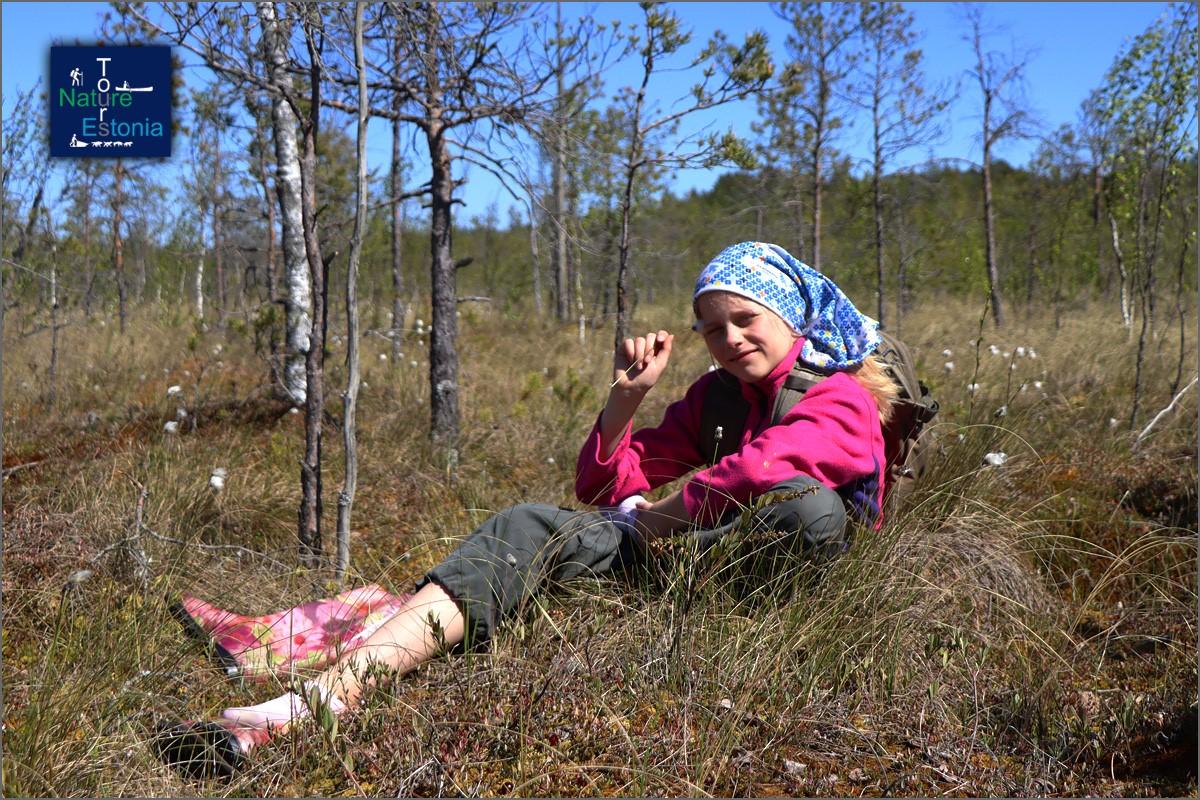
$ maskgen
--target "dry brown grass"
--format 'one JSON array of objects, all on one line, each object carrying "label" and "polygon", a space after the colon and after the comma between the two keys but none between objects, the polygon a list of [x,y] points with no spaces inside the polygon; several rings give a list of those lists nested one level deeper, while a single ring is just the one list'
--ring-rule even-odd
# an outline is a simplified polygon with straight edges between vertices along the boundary
[{"label": "dry brown grass", "polygon": [[[331,591],[328,573],[295,568],[294,529],[303,421],[267,396],[263,366],[243,333],[197,332],[188,320],[143,311],[123,338],[112,325],[71,326],[64,334],[57,407],[44,406],[46,335],[20,336],[33,320],[5,319],[5,467],[18,467],[5,482],[4,660],[5,788],[9,794],[504,794],[1145,795],[1195,793],[1195,776],[1171,772],[1172,737],[1195,701],[1196,405],[1194,393],[1133,455],[1127,423],[1135,345],[1111,324],[1111,309],[1081,308],[1055,333],[1048,318],[1016,323],[999,337],[986,327],[976,363],[977,314],[947,299],[905,322],[904,333],[942,404],[937,467],[908,507],[878,533],[859,531],[854,549],[818,578],[799,573],[789,602],[736,596],[726,565],[674,555],[649,576],[574,582],[544,596],[499,636],[490,654],[446,657],[376,691],[330,742],[308,727],[257,753],[251,770],[230,783],[190,784],[156,762],[145,741],[157,716],[199,716],[266,695],[270,688],[230,686],[178,632],[161,598],[185,590],[248,612],[281,607]],[[353,579],[405,589],[489,513],[523,500],[571,504],[576,449],[599,409],[610,368],[607,332],[579,344],[572,331],[468,308],[462,320],[463,440],[460,470],[453,477],[427,443],[427,371],[417,341],[405,343],[405,364],[378,360],[389,346],[379,337],[365,338]],[[672,368],[638,419],[647,424],[708,365],[701,342],[682,334]],[[95,557],[130,533],[139,487],[145,487],[151,583],[143,594],[117,548]],[[1176,356],[1168,336],[1155,348],[1144,409],[1165,407]],[[326,432],[327,531],[341,469],[338,431]],[[685,328],[680,309],[644,309],[641,324]],[[161,429],[183,404],[199,426],[172,437]],[[217,465],[230,471],[225,491],[212,493],[207,479]],[[339,350],[328,359],[331,388],[342,382]],[[1009,353],[1033,346],[1038,359],[989,354],[990,343]],[[67,577],[82,568],[95,574],[66,592]],[[1010,455],[1003,467],[980,466],[993,450]],[[183,386],[182,404],[165,391]]]}]

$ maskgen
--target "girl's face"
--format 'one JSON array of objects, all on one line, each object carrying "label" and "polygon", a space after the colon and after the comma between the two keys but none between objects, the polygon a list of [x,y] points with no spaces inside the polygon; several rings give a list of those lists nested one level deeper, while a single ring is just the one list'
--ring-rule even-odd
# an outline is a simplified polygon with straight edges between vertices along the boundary
[{"label": "girl's face", "polygon": [[718,364],[743,381],[753,383],[767,377],[790,351],[798,337],[775,312],[751,300],[724,291],[712,291],[701,295],[695,302],[697,317],[696,330],[701,333],[712,357]]}]

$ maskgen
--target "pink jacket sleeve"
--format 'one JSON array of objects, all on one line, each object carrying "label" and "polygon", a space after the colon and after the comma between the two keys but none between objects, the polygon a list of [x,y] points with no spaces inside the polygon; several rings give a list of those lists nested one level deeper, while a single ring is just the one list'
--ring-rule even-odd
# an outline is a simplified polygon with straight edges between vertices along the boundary
[{"label": "pink jacket sleeve", "polygon": [[851,376],[839,372],[818,383],[785,416],[780,424],[754,432],[738,451],[691,478],[683,488],[683,499],[690,518],[703,525],[713,525],[734,503],[744,503],[797,474],[813,477],[827,486],[864,501],[867,511],[878,515],[884,448],[876,404],[870,394]]},{"label": "pink jacket sleeve", "polygon": [[657,427],[640,429],[633,434],[628,426],[611,456],[605,460],[602,450],[599,416],[581,450],[577,463],[576,495],[581,502],[593,505],[613,505],[632,495],[645,492],[681,477],[704,463],[698,451],[700,413],[710,378],[706,375],[692,385],[682,399],[671,404]]}]

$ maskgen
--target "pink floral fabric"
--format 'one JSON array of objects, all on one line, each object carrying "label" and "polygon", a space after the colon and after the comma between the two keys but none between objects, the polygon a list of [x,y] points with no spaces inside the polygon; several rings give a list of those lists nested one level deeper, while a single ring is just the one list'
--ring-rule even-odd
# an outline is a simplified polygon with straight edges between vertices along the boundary
[{"label": "pink floral fabric", "polygon": [[242,615],[218,607],[197,597],[185,595],[181,601],[183,608],[201,630],[236,661],[240,675],[250,680],[264,680],[272,676],[289,674],[298,670],[320,669],[333,661],[338,653],[365,639],[399,610],[411,595],[392,595],[376,584],[369,584],[332,597],[314,601],[291,608],[259,616]]}]

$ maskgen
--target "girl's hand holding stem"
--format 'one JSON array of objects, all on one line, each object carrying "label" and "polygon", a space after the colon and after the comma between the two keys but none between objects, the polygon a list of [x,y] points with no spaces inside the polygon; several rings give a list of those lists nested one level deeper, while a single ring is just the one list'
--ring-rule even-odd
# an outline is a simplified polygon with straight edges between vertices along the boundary
[{"label": "girl's hand holding stem", "polygon": [[[607,403],[601,417],[602,448],[606,458],[611,457],[622,438],[643,398],[657,382],[665,370],[671,353],[674,336],[664,329],[646,336],[627,339],[617,348],[614,358],[614,378]],[[637,513],[637,527],[643,540],[658,538],[687,526],[688,520],[681,493],[677,491],[654,503],[639,498],[633,503]]]},{"label": "girl's hand holding stem", "polygon": [[614,379],[610,387],[610,394],[601,417],[601,432],[605,457],[611,456],[645,395],[657,383],[668,363],[673,343],[674,336],[664,329],[646,336],[626,339],[617,347],[614,357]]},{"label": "girl's hand holding stem", "polygon": [[617,348],[614,358],[614,379],[609,389],[618,389],[625,393],[639,392],[643,395],[655,385],[668,364],[673,342],[674,336],[665,330],[660,330],[644,337],[628,338]]}]

